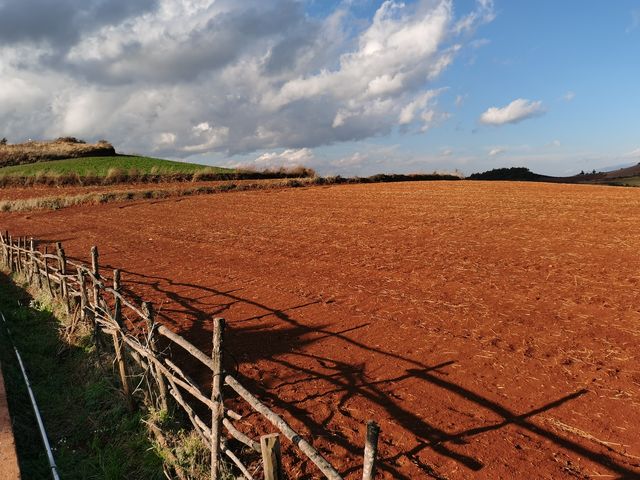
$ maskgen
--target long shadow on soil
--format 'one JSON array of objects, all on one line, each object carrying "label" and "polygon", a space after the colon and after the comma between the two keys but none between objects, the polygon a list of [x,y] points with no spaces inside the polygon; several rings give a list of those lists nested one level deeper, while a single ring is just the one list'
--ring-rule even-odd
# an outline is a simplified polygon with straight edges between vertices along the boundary
[{"label": "long shadow on soil", "polygon": [[[584,457],[620,475],[620,478],[637,478],[637,473],[604,454],[594,451],[531,422],[529,418],[582,396],[588,390],[579,390],[528,412],[518,414],[489,399],[462,386],[434,374],[455,362],[454,360],[430,366],[410,358],[367,345],[345,335],[366,325],[360,325],[348,330],[335,332],[328,329],[330,324],[311,327],[302,323],[291,316],[291,312],[319,302],[310,302],[283,309],[276,309],[239,295],[239,290],[221,290],[189,283],[175,282],[168,278],[127,272],[125,285],[130,295],[135,295],[130,286],[138,285],[146,289],[150,288],[169,302],[162,310],[162,316],[171,323],[173,314],[185,315],[193,321],[184,334],[195,344],[206,352],[210,351],[211,332],[209,319],[222,315],[233,305],[241,303],[256,308],[265,313],[244,319],[239,323],[274,316],[279,322],[257,327],[235,327],[227,333],[231,344],[244,355],[241,361],[249,364],[262,359],[266,359],[285,368],[306,375],[303,380],[285,381],[267,390],[258,382],[248,378],[242,379],[260,398],[297,418],[315,435],[326,434],[326,425],[338,412],[345,417],[354,418],[345,405],[352,397],[361,397],[382,408],[401,426],[415,436],[418,445],[410,451],[380,459],[379,468],[399,479],[411,479],[393,466],[402,456],[406,456],[425,473],[435,478],[445,478],[432,467],[419,459],[418,454],[426,448],[454,460],[475,472],[485,467],[479,460],[454,450],[468,443],[470,437],[511,425],[516,425],[551,441],[560,447]],[[455,433],[447,432],[431,424],[392,400],[384,386],[391,387],[407,379],[417,379],[457,395],[472,403],[501,417],[501,421],[493,425],[474,428]],[[364,365],[347,364],[331,358],[312,355],[301,352],[305,347],[328,337],[332,337],[363,350],[404,362],[412,366],[403,375],[379,381],[368,381],[364,373]],[[319,379],[334,387],[296,401],[283,402],[275,392],[284,386],[313,381]],[[324,419],[316,420],[299,404],[338,393],[339,400],[334,410]],[[352,444],[342,436],[334,435],[330,440],[357,458],[361,455],[361,446]],[[279,357],[283,354],[317,362],[322,368],[332,370],[331,375]],[[184,288],[192,294],[185,297],[178,292]],[[202,301],[213,298],[221,299],[216,304]],[[194,298],[193,292],[200,292],[201,296]]]}]

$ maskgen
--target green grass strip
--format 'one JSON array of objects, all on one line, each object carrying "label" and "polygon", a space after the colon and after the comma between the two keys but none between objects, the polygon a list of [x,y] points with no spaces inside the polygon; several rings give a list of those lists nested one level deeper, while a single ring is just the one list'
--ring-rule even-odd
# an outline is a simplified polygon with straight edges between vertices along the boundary
[{"label": "green grass strip", "polygon": [[191,174],[205,170],[209,173],[230,173],[234,170],[217,167],[211,167],[190,163],[166,160],[149,157],[120,155],[108,157],[89,157],[33,163],[0,168],[0,176],[20,176],[55,175],[76,174],[82,177],[106,177],[110,171],[118,170],[127,173],[135,170],[138,174],[153,174],[157,175],[178,174]]},{"label": "green grass strip", "polygon": [[[122,397],[116,387],[117,383],[111,366],[98,358],[88,336],[79,335],[71,342],[63,340],[64,325],[58,320],[44,300],[34,300],[24,290],[15,286],[5,274],[0,273],[0,308],[9,323],[13,341],[23,357],[54,453],[62,479],[120,479],[125,478],[164,479],[161,454],[151,444],[141,413],[129,414]],[[0,324],[0,357],[5,381],[22,476],[26,479],[50,478],[50,472],[26,388],[5,328]]]}]

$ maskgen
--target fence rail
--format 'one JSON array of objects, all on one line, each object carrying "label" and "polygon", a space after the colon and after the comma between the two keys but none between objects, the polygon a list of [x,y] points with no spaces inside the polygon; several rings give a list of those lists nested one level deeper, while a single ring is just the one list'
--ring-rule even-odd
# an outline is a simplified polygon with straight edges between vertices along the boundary
[{"label": "fence rail", "polygon": [[[220,473],[220,458],[224,453],[246,479],[253,480],[255,475],[228,446],[226,438],[233,438],[261,456],[264,479],[283,479],[279,437],[277,433],[254,439],[239,429],[233,422],[243,418],[224,406],[223,386],[229,388],[290,441],[295,450],[309,459],[328,480],[339,480],[343,478],[333,466],[280,416],[264,404],[234,377],[223,370],[223,349],[225,322],[222,318],[213,318],[213,343],[211,356],[207,355],[183,337],[157,322],[151,302],[138,303],[125,297],[121,289],[121,271],[114,270],[111,280],[101,274],[97,247],[91,247],[91,265],[68,260],[62,244],[56,243],[55,253],[50,253],[47,245],[41,252],[39,243],[25,237],[13,238],[6,232],[0,235],[2,264],[7,271],[22,273],[30,284],[46,291],[63,304],[67,313],[92,325],[94,341],[97,348],[104,347],[105,337],[112,340],[122,391],[130,411],[137,407],[130,382],[133,375],[130,370],[135,363],[147,379],[149,399],[158,408],[167,409],[170,403],[183,410],[193,427],[211,451],[211,479],[218,480]],[[158,336],[178,346],[209,369],[212,375],[211,392],[207,393],[177,365],[157,347]],[[362,480],[374,479],[379,427],[371,420],[367,425],[363,462]],[[212,414],[209,424],[197,414],[204,409],[193,407],[196,400]],[[125,318],[132,323],[141,322],[144,327],[143,331],[135,333],[126,327]]]}]

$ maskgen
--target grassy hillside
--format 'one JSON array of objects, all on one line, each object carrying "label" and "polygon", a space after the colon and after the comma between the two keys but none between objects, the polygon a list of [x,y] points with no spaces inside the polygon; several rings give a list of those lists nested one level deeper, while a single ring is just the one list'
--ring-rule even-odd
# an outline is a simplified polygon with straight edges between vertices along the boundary
[{"label": "grassy hillside", "polygon": [[83,177],[93,176],[98,177],[106,177],[110,171],[118,170],[122,172],[127,173],[135,170],[139,174],[192,174],[205,169],[210,173],[230,173],[234,170],[216,167],[208,167],[200,165],[159,159],[148,157],[117,155],[119,156],[74,158],[63,160],[59,160],[18,165],[0,168],[0,177],[10,176],[25,177],[40,175],[46,175],[50,176],[74,174]]}]

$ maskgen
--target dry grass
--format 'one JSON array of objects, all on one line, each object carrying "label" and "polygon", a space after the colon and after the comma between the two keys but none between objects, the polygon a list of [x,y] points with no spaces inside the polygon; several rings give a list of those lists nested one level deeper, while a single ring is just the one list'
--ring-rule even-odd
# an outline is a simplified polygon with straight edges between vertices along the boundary
[{"label": "dry grass", "polygon": [[151,199],[163,199],[173,197],[178,197],[234,191],[294,187],[314,184],[314,179],[302,179],[298,180],[286,179],[279,181],[264,183],[259,182],[238,184],[231,182],[213,186],[203,186],[191,188],[158,189],[140,190],[115,190],[110,192],[90,193],[71,196],[55,196],[35,198],[20,200],[9,200],[0,202],[0,212],[19,212],[35,210],[56,210],[67,207],[86,204],[101,204],[119,201]]},{"label": "dry grass", "polygon": [[[428,174],[430,175],[415,174],[417,175],[378,175],[366,178],[318,177],[283,178],[267,181],[259,181],[248,183],[236,183],[232,181],[218,185],[181,188],[174,188],[138,190],[115,190],[107,192],[94,192],[69,196],[64,195],[0,201],[0,212],[19,212],[37,210],[56,210],[67,207],[86,204],[100,204],[123,201],[150,199],[160,199],[236,191],[304,187],[318,185],[326,185],[407,181],[442,180],[460,179],[447,175]],[[103,183],[107,185],[118,183],[124,175],[126,179],[130,174],[119,169],[111,169]],[[55,182],[53,185],[67,185]]]},{"label": "dry grass", "polygon": [[0,175],[0,187],[22,187],[34,185],[61,186],[80,186],[143,183],[195,182],[202,181],[249,180],[281,179],[294,178],[312,178],[317,176],[314,170],[302,167],[287,169],[256,171],[249,170],[225,171],[217,167],[200,168],[192,172],[169,172],[158,166],[153,166],[147,172],[135,167],[123,168],[115,166],[107,169],[102,173],[80,173],[72,171],[59,172],[42,170],[29,174],[10,174]]},{"label": "dry grass", "polygon": [[65,137],[52,141],[33,141],[17,144],[0,144],[0,167],[33,163],[41,161],[53,160],[93,156],[106,156],[115,155],[115,148],[109,143],[102,140],[94,144],[89,144],[71,137]]}]

